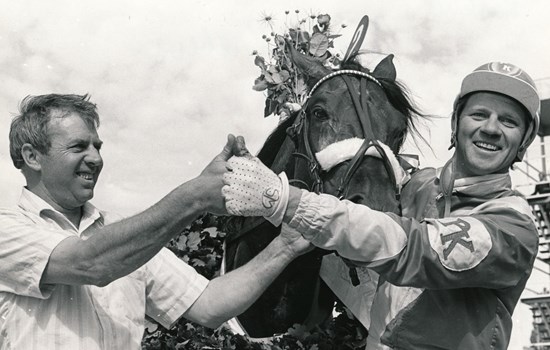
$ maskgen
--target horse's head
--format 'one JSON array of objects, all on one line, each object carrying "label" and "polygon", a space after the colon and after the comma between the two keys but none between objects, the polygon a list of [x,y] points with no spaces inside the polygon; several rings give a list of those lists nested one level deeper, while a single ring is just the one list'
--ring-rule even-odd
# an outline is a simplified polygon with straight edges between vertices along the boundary
[{"label": "horse's head", "polygon": [[[417,113],[409,100],[403,87],[396,82],[396,72],[391,55],[382,60],[372,73],[353,60],[344,63],[340,71],[332,71],[324,67],[316,60],[301,54],[290,48],[291,58],[300,71],[304,74],[310,93],[301,116],[296,125],[297,133],[298,151],[308,162],[301,161],[301,165],[296,165],[295,178],[314,185],[312,189],[349,199],[357,203],[366,204],[376,209],[396,211],[398,207],[395,197],[395,181],[388,158],[396,162],[395,156],[404,142],[413,114]],[[368,148],[367,156],[363,156]],[[380,146],[378,142],[387,146]]]}]

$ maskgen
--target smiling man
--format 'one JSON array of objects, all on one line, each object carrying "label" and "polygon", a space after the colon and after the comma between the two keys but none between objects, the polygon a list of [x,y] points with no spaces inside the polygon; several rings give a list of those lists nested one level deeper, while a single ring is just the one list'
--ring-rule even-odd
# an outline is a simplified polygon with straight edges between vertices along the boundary
[{"label": "smiling man", "polygon": [[[402,191],[402,215],[381,212],[325,194],[315,194],[289,186],[284,176],[278,177],[257,161],[242,157],[233,157],[228,162],[234,170],[224,175],[226,206],[229,212],[247,215],[260,212],[275,225],[283,221],[316,246],[337,251],[339,255],[378,273],[380,277],[370,314],[372,319],[366,349],[447,349],[458,350],[507,349],[512,327],[511,316],[531,272],[538,248],[538,235],[531,209],[523,197],[512,189],[509,170],[513,163],[522,159],[538,131],[540,102],[533,80],[523,71],[514,65],[494,62],[481,66],[465,77],[454,105],[452,120],[452,147],[456,147],[455,155],[440,169],[427,168],[414,172]],[[283,193],[273,209],[262,207],[260,202],[242,200],[247,192],[259,191],[259,196],[267,190]]]},{"label": "smiling man", "polygon": [[488,92],[477,92],[468,97],[459,119],[461,123],[456,137],[462,141],[456,152],[456,177],[458,178],[481,175],[491,173],[507,173],[510,165],[517,156],[519,148],[526,131],[526,126],[529,122],[521,105],[513,99],[506,96]]},{"label": "smiling man", "polygon": [[226,161],[238,147],[239,139],[230,135],[224,149],[203,171],[198,177],[180,185],[150,208],[130,218],[124,219],[96,208],[90,202],[103,165],[100,153],[102,143],[97,131],[99,120],[95,105],[85,96],[52,94],[26,97],[20,105],[20,114],[13,119],[10,130],[10,153],[15,167],[21,170],[27,183],[15,208],[0,208],[0,350],[52,349],[81,350],[141,349],[145,317],[149,316],[167,328],[183,317],[213,328],[246,310],[293,258],[311,248],[306,240],[282,234],[274,239],[267,248],[247,264],[227,274],[209,281],[163,246],[201,214],[207,211],[220,214],[226,213],[221,194],[221,177],[227,166]]}]

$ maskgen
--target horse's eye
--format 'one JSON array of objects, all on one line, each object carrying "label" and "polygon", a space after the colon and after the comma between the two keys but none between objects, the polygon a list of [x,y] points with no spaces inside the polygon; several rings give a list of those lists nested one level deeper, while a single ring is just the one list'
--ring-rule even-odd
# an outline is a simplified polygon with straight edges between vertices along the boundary
[{"label": "horse's eye", "polygon": [[319,108],[315,108],[312,112],[312,115],[316,118],[320,120],[327,120],[328,118],[329,117],[327,112],[323,109]]}]

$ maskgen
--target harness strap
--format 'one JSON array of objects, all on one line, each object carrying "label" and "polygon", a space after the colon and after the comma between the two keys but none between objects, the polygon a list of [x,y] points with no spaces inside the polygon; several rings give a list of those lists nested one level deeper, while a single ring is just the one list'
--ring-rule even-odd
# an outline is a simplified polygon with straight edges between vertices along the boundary
[{"label": "harness strap", "polygon": [[310,173],[313,177],[314,182],[313,189],[316,194],[322,192],[323,188],[322,181],[320,175],[320,168],[319,164],[317,160],[313,155],[308,135],[309,133],[309,124],[305,115],[305,108],[301,110],[301,117],[303,125],[303,133],[304,145],[307,156],[308,162],[308,168]]},{"label": "harness strap", "polygon": [[361,146],[352,159],[344,177],[343,177],[340,185],[337,192],[337,197],[342,200],[347,194],[346,189],[353,175],[357,169],[361,162],[360,161],[369,147],[370,143],[368,139],[365,139]]}]

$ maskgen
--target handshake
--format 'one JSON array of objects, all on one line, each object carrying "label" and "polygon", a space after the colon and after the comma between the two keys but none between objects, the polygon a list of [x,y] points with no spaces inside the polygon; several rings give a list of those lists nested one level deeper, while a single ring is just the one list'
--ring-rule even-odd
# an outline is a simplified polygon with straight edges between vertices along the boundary
[{"label": "handshake", "polygon": [[227,211],[230,215],[243,216],[263,216],[275,226],[279,226],[282,222],[288,204],[289,196],[289,185],[288,180],[284,172],[278,176],[271,170],[264,165],[259,159],[248,154],[244,156],[233,156],[227,162],[227,172],[223,174],[223,183],[222,194],[225,199],[225,203]]}]

